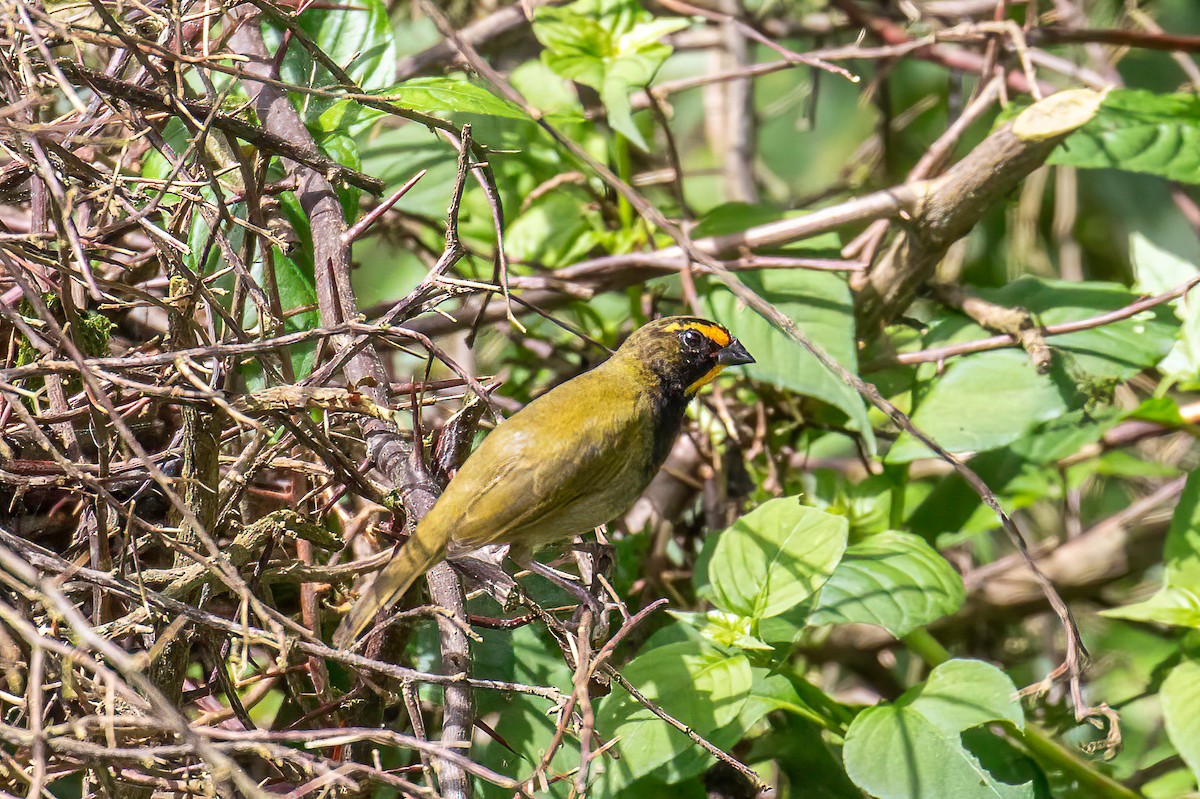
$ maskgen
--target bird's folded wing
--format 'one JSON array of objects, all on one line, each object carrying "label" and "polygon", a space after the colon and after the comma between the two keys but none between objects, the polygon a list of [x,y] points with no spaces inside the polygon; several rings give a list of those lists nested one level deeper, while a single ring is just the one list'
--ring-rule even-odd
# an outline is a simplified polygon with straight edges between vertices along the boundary
[{"label": "bird's folded wing", "polygon": [[[444,510],[448,516],[437,523],[447,525],[454,548],[471,549],[494,543],[512,543],[508,536],[515,531],[537,530],[540,520],[551,518],[580,497],[604,491],[606,485],[624,468],[630,447],[622,446],[628,420],[594,412],[595,406],[570,393],[553,392],[496,428],[453,480],[435,510]],[[581,530],[551,531],[562,537]],[[525,542],[536,546],[543,541]]]}]

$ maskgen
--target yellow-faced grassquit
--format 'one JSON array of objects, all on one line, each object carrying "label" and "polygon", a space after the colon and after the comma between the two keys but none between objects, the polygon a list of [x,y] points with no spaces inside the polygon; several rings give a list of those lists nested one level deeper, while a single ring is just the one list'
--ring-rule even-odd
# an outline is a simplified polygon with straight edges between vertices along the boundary
[{"label": "yellow-faced grassquit", "polygon": [[527,562],[531,552],[540,546],[591,530],[624,513],[644,490],[663,463],[681,427],[688,402],[725,367],[753,363],[754,359],[724,326],[700,318],[683,316],[660,319],[637,329],[607,362],[548,391],[496,428],[462,466],[430,512],[418,524],[411,537],[383,569],[341,623],[333,638],[335,646],[347,647],[379,612],[401,598],[417,579],[441,558],[493,544],[510,544],[510,556],[518,563]]}]

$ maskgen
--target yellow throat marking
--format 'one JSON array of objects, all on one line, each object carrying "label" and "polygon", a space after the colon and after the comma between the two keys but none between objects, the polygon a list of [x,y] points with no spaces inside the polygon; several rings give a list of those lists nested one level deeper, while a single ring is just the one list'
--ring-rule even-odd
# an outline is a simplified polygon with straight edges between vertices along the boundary
[{"label": "yellow throat marking", "polygon": [[686,394],[689,396],[695,395],[699,390],[717,377],[717,375],[726,367],[723,365],[717,365],[704,375],[689,386],[686,390]]}]

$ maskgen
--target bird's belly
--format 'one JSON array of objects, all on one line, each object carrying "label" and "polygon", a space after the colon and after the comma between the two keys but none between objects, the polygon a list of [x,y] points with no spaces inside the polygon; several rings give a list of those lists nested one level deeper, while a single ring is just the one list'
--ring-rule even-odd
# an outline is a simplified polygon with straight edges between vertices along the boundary
[{"label": "bird's belly", "polygon": [[608,480],[595,482],[581,495],[569,501],[522,529],[513,531],[505,538],[514,541],[519,541],[533,548],[559,541],[570,536],[588,532],[601,525],[611,521],[630,507],[648,484],[644,469],[637,468],[632,464],[627,464]]}]

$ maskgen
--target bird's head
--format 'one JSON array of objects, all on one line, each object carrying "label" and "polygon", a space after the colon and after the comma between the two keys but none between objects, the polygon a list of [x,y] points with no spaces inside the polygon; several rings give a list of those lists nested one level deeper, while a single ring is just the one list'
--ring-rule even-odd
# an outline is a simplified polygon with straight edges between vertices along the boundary
[{"label": "bird's head", "polygon": [[634,332],[619,349],[616,358],[633,358],[648,368],[667,386],[692,396],[713,379],[726,367],[754,363],[754,359],[743,346],[724,326],[701,318],[688,316],[666,317],[649,323]]}]

